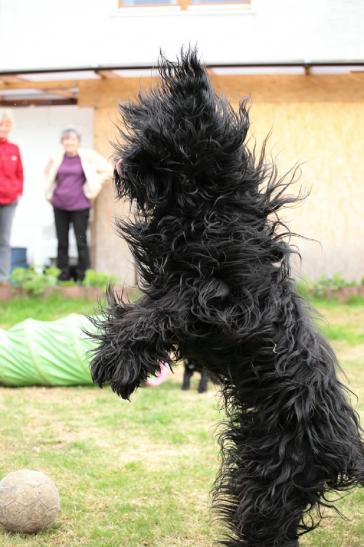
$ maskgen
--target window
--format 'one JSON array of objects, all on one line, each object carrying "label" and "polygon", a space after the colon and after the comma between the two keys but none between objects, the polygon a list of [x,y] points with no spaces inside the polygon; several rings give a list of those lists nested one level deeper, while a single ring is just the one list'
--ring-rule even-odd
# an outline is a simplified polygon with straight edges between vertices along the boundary
[{"label": "window", "polygon": [[119,5],[119,7],[127,7],[156,6],[173,6],[178,5],[178,0],[120,0]]},{"label": "window", "polygon": [[189,3],[192,5],[209,5],[214,4],[212,5],[221,4],[221,5],[228,4],[239,4],[249,5],[251,4],[251,0],[191,0]]},{"label": "window", "polygon": [[191,6],[206,6],[213,5],[218,6],[230,5],[251,6],[252,0],[119,0],[119,8],[148,7],[158,7],[179,6],[181,10],[187,10]]}]

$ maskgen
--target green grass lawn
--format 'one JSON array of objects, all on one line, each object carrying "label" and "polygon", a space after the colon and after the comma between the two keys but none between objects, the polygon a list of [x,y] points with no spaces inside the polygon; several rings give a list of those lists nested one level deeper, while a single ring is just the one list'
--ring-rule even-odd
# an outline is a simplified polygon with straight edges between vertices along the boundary
[{"label": "green grass lawn", "polygon": [[90,314],[98,307],[96,302],[84,299],[70,299],[64,298],[60,293],[54,293],[46,298],[38,297],[21,297],[6,301],[0,301],[0,328],[8,328],[30,317],[35,319],[44,320],[50,320],[57,319],[71,313]]},{"label": "green grass lawn", "polygon": [[[49,474],[60,488],[62,511],[56,525],[48,531],[34,536],[11,535],[0,530],[0,545],[6,547],[15,545],[44,547],[63,546],[127,547],[142,546],[212,546],[219,533],[218,525],[211,514],[209,493],[218,467],[218,450],[215,437],[217,424],[224,418],[218,407],[219,401],[213,387],[206,395],[198,395],[195,388],[189,392],[180,391],[181,369],[159,388],[141,388],[132,398],[132,403],[119,400],[109,389],[87,388],[26,388],[18,389],[0,388],[0,476],[19,468],[39,469]],[[364,303],[348,305],[319,301],[319,309],[323,316],[322,329],[331,339],[345,371],[346,381],[359,397],[359,402],[354,402],[364,421],[364,341],[363,337]],[[359,547],[364,545],[364,491],[354,490],[337,504],[346,517],[346,521],[329,511],[320,529],[301,540],[302,545],[312,547]],[[63,300],[53,295],[50,300],[28,299],[0,305],[0,327],[7,327],[29,316],[44,319],[51,319],[73,312],[91,313],[96,304],[85,301]]]}]

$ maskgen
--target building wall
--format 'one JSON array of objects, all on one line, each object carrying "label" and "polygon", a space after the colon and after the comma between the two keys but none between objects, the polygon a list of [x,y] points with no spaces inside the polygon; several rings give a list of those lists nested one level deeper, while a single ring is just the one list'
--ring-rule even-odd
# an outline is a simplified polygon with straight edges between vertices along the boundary
[{"label": "building wall", "polygon": [[[91,250],[93,267],[99,270],[113,273],[125,284],[131,286],[136,284],[136,273],[133,258],[125,242],[116,234],[115,221],[119,218],[126,218],[130,213],[130,204],[125,201],[116,200],[111,181],[104,186],[94,205],[91,242],[92,246]],[[136,95],[139,83],[135,80],[117,78],[115,79],[87,82],[80,82],[80,90],[79,107],[94,106],[94,147],[106,157],[112,160],[114,151],[113,146],[117,139],[117,133],[115,125],[117,121],[117,110],[119,101],[128,99]]]},{"label": "building wall", "polygon": [[250,8],[238,4],[193,6],[183,12],[179,6],[123,8],[119,9],[119,0],[0,0],[0,70],[111,65],[155,64],[160,48],[173,58],[182,45],[197,44],[205,61],[209,63],[255,62],[363,60],[364,55],[364,1],[357,0],[252,0]]},{"label": "building wall", "polygon": [[[251,144],[256,140],[258,147],[269,132],[268,154],[272,154],[282,174],[297,163],[301,163],[301,176],[294,189],[298,194],[300,185],[311,194],[303,203],[285,212],[284,216],[293,230],[308,239],[293,240],[299,245],[303,259],[301,272],[313,278],[323,273],[340,272],[349,278],[360,278],[364,272],[364,74],[334,76],[212,76],[213,83],[220,92],[228,96],[236,108],[240,97],[249,96],[251,101]],[[98,82],[85,82],[80,85],[80,107],[94,104],[95,146],[102,152],[110,155],[112,150],[109,142],[116,138],[117,103],[134,97],[139,88],[149,87],[152,83],[150,79],[135,79],[121,78]],[[131,283],[134,275],[130,255],[124,243],[115,236],[112,217],[128,215],[129,205],[115,202],[111,185],[104,189],[96,204],[94,231],[94,254],[96,267],[123,275]]]},{"label": "building wall", "polygon": [[311,193],[303,203],[285,212],[285,216],[292,230],[308,239],[294,239],[301,251],[302,263],[299,272],[314,278],[323,273],[341,272],[348,278],[359,278],[364,275],[364,74],[335,76],[268,76],[215,78],[217,87],[228,95],[236,106],[241,94],[251,96],[251,135],[255,137],[258,145],[271,130],[268,148],[283,173],[297,162],[301,164],[301,176],[296,188],[301,184],[304,191]]}]

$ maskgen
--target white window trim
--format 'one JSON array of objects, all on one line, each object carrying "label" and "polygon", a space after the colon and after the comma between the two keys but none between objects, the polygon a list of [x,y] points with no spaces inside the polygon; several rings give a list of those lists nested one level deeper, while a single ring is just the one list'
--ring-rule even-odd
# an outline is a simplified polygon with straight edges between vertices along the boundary
[{"label": "white window trim", "polygon": [[179,5],[168,5],[160,6],[156,5],[150,6],[141,6],[119,7],[111,13],[111,17],[145,17],[176,16],[205,16],[216,15],[220,16],[243,15],[255,15],[255,11],[254,6],[255,0],[251,0],[250,4],[240,4],[235,3],[227,4],[189,5],[187,10],[182,10]]}]

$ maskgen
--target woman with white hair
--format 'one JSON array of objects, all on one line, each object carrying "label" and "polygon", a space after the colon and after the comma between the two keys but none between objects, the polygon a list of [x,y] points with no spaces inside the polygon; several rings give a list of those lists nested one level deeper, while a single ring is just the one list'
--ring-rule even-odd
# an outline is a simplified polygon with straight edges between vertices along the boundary
[{"label": "woman with white hair", "polygon": [[10,272],[10,241],[11,229],[17,202],[23,191],[23,168],[19,149],[17,145],[8,141],[8,137],[13,126],[14,120],[11,110],[0,108],[0,286],[7,285],[8,279]]},{"label": "woman with white hair", "polygon": [[78,261],[76,273],[78,281],[82,282],[86,271],[89,267],[89,254],[87,240],[87,231],[90,209],[94,200],[102,188],[103,182],[112,177],[113,167],[107,160],[94,150],[80,148],[80,135],[74,128],[63,130],[61,137],[61,142],[64,150],[52,158],[46,167],[46,197],[53,205],[58,243],[57,266],[61,271],[59,279],[63,281],[70,279],[69,257],[68,253],[69,247],[69,233],[70,225],[73,225],[78,251]]}]

